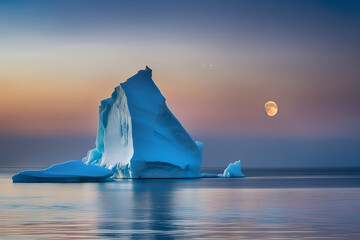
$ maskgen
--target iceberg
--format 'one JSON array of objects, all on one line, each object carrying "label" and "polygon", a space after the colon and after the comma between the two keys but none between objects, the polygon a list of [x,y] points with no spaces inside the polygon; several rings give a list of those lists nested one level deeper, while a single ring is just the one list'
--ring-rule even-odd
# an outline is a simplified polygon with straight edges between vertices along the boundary
[{"label": "iceberg", "polygon": [[233,178],[244,177],[244,175],[241,170],[241,161],[239,160],[237,161],[229,164],[227,168],[224,170],[223,174],[206,173],[202,173],[201,176],[203,178]]},{"label": "iceberg", "polygon": [[152,79],[152,71],[147,65],[145,70],[141,70],[136,74],[115,88],[110,98],[102,100],[99,108],[98,127],[95,148],[89,151],[82,161],[71,161],[54,165],[47,169],[35,171],[23,171],[13,176],[13,182],[87,182],[110,181],[114,178],[197,178],[202,177],[206,178],[219,177],[243,177],[240,160],[229,165],[222,174],[216,174],[200,173],[203,144],[193,139],[173,114],[166,104],[166,100]]},{"label": "iceberg", "polygon": [[224,173],[219,175],[221,177],[229,178],[234,177],[244,177],[244,175],[241,170],[241,161],[239,160],[233,163],[230,163],[226,169],[225,168]]},{"label": "iceberg", "polygon": [[114,175],[114,172],[108,169],[99,167],[97,166],[87,165],[80,161],[72,160],[64,163],[56,164],[44,170],[24,171],[18,173],[12,177],[14,183],[17,182],[22,182],[26,183],[35,182],[92,182],[97,182],[112,181],[111,176]]},{"label": "iceberg", "polygon": [[116,87],[110,98],[103,100],[99,108],[99,119],[96,143],[96,148],[89,151],[87,155],[82,161],[87,164],[98,166],[110,169],[116,172],[115,178],[195,178],[201,176],[200,171],[202,156],[202,143],[194,141],[170,110],[166,104],[166,100],[152,79],[152,71],[147,65],[145,70],[141,70],[135,75]]}]

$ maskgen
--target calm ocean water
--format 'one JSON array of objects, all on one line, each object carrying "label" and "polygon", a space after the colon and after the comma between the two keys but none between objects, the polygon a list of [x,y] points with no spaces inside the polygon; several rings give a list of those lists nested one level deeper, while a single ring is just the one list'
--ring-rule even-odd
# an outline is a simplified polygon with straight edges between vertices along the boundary
[{"label": "calm ocean water", "polygon": [[[106,183],[54,184],[43,183],[39,184],[13,184],[10,177],[13,169],[2,169],[0,176],[0,239],[116,239],[120,238],[129,239],[294,239],[304,238],[309,239],[360,239],[360,173],[356,170],[335,171],[331,170],[294,171],[256,170],[245,172],[248,177],[239,179],[214,179],[162,180],[158,179],[144,180],[122,180]],[[220,170],[208,169],[208,172],[220,172]]]}]

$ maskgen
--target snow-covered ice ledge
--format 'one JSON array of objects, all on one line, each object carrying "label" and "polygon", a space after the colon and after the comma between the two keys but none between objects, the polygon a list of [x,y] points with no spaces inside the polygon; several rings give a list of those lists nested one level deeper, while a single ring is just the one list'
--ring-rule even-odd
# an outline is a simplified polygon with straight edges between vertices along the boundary
[{"label": "snow-covered ice ledge", "polygon": [[42,170],[33,170],[23,171],[18,173],[12,177],[13,182],[24,182],[22,183],[31,182],[93,182],[97,182],[112,181],[111,175],[112,177],[114,174],[114,172],[108,169],[95,166],[87,165],[80,161],[76,160],[72,160],[64,163],[56,164],[46,169]]}]

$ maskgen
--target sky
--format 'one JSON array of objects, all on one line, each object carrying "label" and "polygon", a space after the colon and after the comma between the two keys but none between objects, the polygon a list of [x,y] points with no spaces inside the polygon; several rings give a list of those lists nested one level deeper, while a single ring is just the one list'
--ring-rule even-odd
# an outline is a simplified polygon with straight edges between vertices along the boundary
[{"label": "sky", "polygon": [[[360,3],[356,1],[284,1],[251,0],[247,1],[82,1],[53,0],[47,1],[14,1],[0,0],[0,137],[2,156],[0,166],[30,163],[35,159],[55,156],[48,162],[55,162],[69,156],[62,151],[71,140],[71,157],[79,159],[86,154],[85,150],[93,147],[97,127],[98,107],[101,100],[110,96],[114,87],[148,65],[153,71],[153,79],[166,98],[168,106],[193,137],[204,142],[204,162],[218,167],[240,158],[247,167],[311,167],[360,166],[360,151],[358,146],[360,135]],[[271,118],[265,114],[264,103],[270,100],[275,101],[279,109],[278,114]],[[58,151],[49,151],[55,147]]]}]

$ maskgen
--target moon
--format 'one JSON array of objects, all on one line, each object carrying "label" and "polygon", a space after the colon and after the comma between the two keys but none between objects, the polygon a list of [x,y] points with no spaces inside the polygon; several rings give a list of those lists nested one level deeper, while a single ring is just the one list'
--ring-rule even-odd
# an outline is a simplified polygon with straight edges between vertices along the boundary
[{"label": "moon", "polygon": [[278,111],[278,107],[276,103],[273,101],[269,101],[265,103],[265,110],[267,114],[267,115],[271,117],[276,115]]}]

